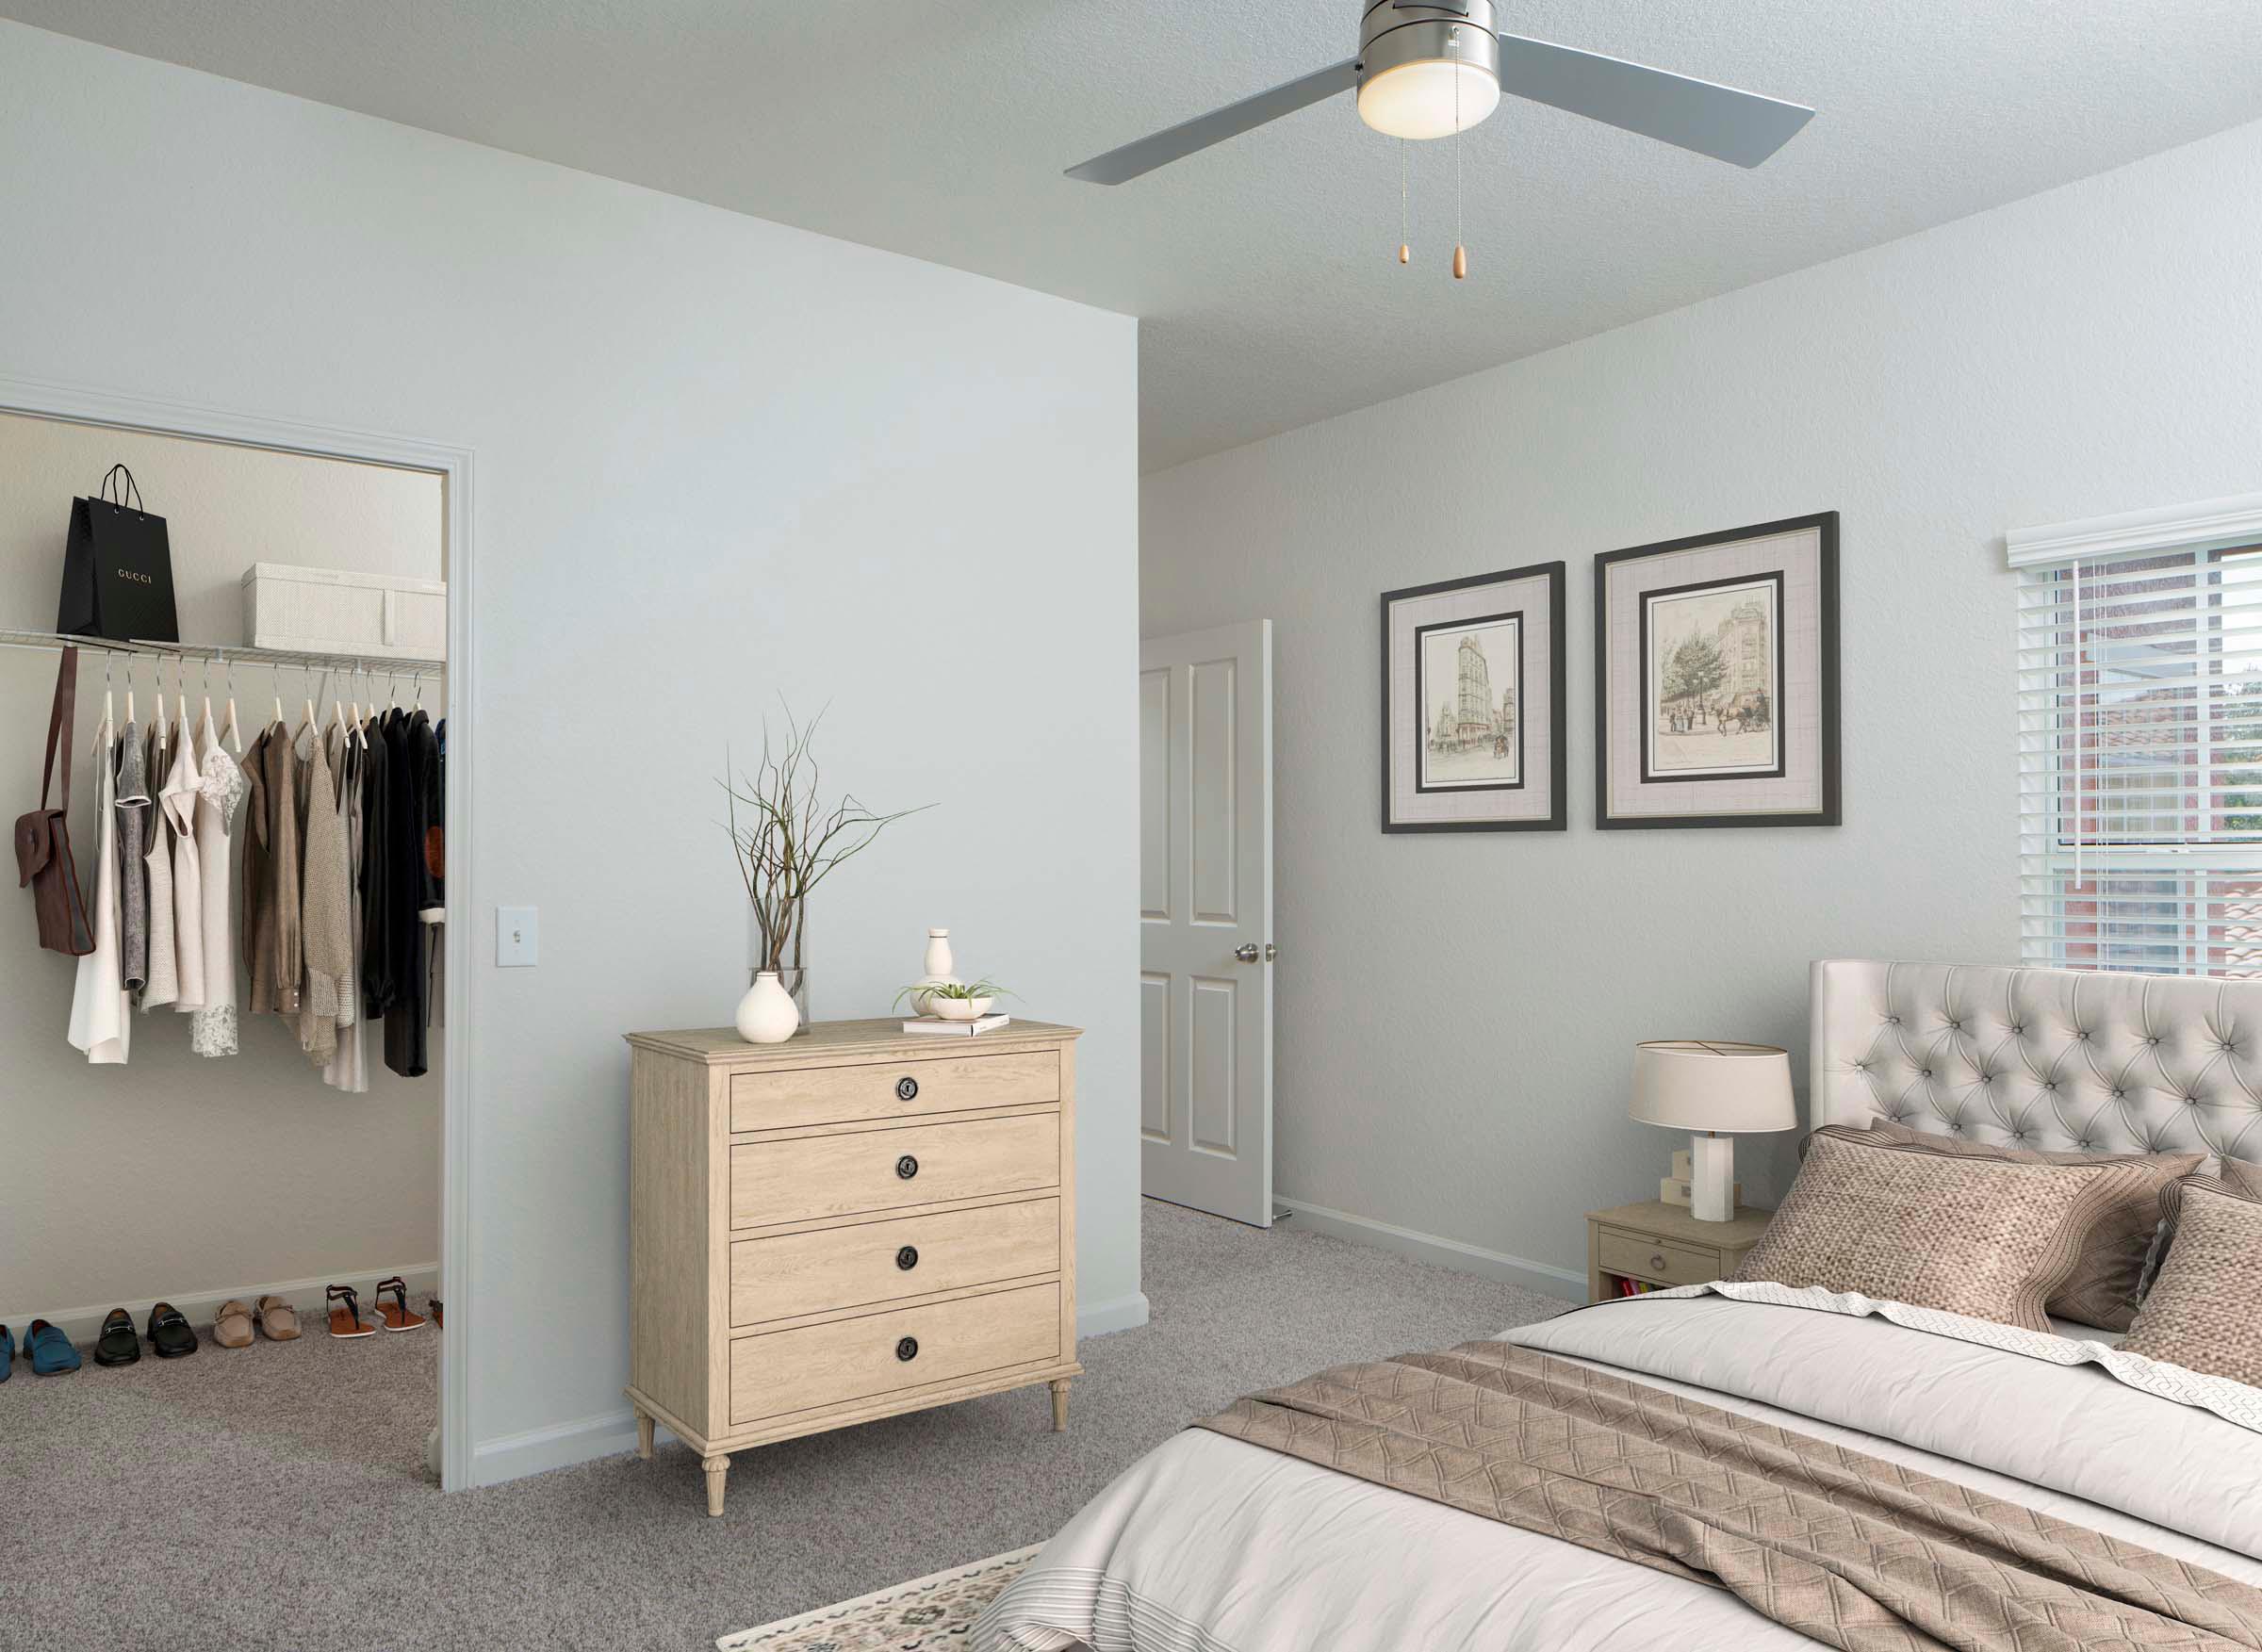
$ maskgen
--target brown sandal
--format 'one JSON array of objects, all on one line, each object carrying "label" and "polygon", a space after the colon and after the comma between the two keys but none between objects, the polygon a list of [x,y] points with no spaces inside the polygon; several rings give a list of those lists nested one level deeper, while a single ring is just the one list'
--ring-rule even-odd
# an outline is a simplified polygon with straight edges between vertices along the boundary
[{"label": "brown sandal", "polygon": [[355,1338],[375,1334],[375,1327],[363,1321],[359,1313],[357,1292],[351,1285],[332,1284],[326,1289],[326,1298],[333,1304],[329,1310],[329,1330],[332,1337]]},{"label": "brown sandal", "polygon": [[230,1300],[222,1304],[217,1314],[212,1339],[217,1346],[232,1349],[249,1347],[254,1339],[252,1311],[241,1300]]},{"label": "brown sandal", "polygon": [[254,1318],[258,1328],[271,1340],[281,1341],[297,1339],[302,1334],[295,1310],[285,1299],[272,1294],[259,1297],[254,1308]]},{"label": "brown sandal", "polygon": [[[410,1311],[407,1306],[404,1282],[399,1275],[380,1282],[374,1291],[376,1312],[385,1330],[391,1332],[406,1332],[421,1328],[428,1322],[425,1318]],[[389,1305],[385,1299],[389,1294],[396,1300]]]}]

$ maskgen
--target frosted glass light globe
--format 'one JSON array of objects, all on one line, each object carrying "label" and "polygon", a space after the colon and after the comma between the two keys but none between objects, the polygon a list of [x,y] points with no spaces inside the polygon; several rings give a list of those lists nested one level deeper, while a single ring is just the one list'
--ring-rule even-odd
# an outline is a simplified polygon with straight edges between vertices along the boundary
[{"label": "frosted glass light globe", "polygon": [[1371,77],[1358,90],[1357,109],[1364,123],[1384,135],[1411,139],[1432,139],[1477,125],[1491,114],[1500,101],[1497,78],[1483,65],[1439,58],[1404,63]]}]

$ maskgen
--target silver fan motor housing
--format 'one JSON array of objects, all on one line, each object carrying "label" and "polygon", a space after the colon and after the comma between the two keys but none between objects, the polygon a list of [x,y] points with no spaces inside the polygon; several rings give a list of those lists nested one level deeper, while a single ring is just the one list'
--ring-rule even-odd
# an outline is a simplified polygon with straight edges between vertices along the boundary
[{"label": "silver fan motor housing", "polygon": [[1405,4],[1399,0],[1369,0],[1362,19],[1360,50],[1356,67],[1360,88],[1371,78],[1407,63],[1445,59],[1479,65],[1497,81],[1500,65],[1494,0],[1450,0],[1445,5]]}]

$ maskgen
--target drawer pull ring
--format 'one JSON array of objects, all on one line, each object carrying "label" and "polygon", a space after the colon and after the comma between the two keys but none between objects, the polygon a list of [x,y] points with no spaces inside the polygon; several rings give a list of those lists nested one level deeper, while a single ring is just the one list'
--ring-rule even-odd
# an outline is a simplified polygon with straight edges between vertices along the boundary
[{"label": "drawer pull ring", "polygon": [[896,1093],[900,1100],[908,1102],[915,1099],[919,1091],[918,1081],[913,1077],[906,1076],[900,1078],[895,1088]]},{"label": "drawer pull ring", "polygon": [[919,1252],[915,1247],[907,1245],[900,1248],[895,1256],[896,1266],[902,1270],[909,1271],[917,1266],[919,1259]]},{"label": "drawer pull ring", "polygon": [[913,1156],[907,1153],[897,1160],[895,1169],[900,1179],[909,1180],[916,1176],[919,1169],[919,1161]]},{"label": "drawer pull ring", "polygon": [[1665,1257],[1661,1253],[1653,1253],[1649,1260],[1652,1268],[1662,1272],[1665,1267]]},{"label": "drawer pull ring", "polygon": [[894,1350],[899,1361],[908,1363],[916,1357],[919,1349],[917,1338],[910,1336],[904,1336],[898,1342]]}]

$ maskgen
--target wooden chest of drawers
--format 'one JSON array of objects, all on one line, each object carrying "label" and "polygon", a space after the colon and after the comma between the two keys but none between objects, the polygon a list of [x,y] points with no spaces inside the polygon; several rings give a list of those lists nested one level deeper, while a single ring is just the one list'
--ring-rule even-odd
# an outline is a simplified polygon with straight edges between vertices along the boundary
[{"label": "wooden chest of drawers", "polygon": [[1038,1382],[1051,1384],[1055,1429],[1065,1428],[1068,1382],[1081,1371],[1074,1355],[1074,1028],[1023,1021],[974,1039],[909,1036],[892,1020],[821,1023],[782,1045],[751,1046],[729,1029],[631,1034],[631,1380],[643,1455],[649,1457],[657,1421],[702,1454],[711,1514],[721,1514],[729,1451]]}]

